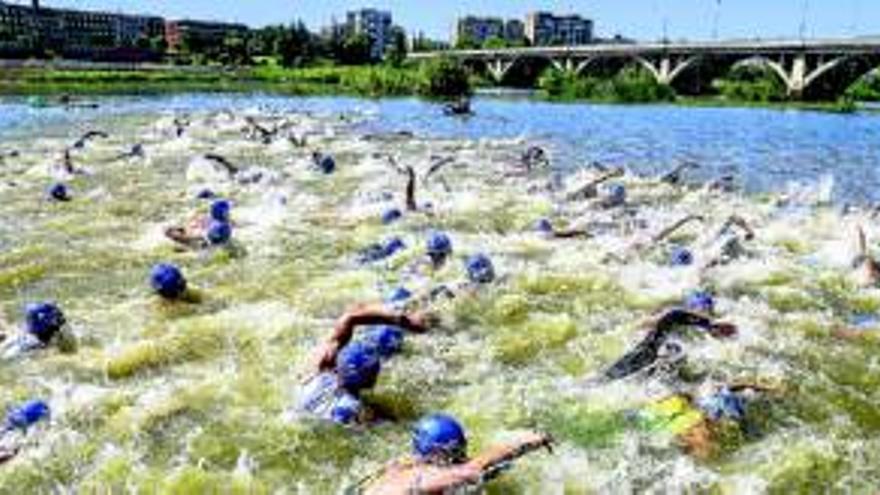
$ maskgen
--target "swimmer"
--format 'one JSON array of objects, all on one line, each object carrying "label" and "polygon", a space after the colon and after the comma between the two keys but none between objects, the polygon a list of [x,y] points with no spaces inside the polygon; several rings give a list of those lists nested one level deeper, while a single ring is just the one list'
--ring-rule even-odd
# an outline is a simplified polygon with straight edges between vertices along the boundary
[{"label": "swimmer", "polygon": [[748,254],[744,246],[745,242],[754,240],[756,235],[750,224],[744,219],[738,215],[731,215],[724,223],[715,236],[712,245],[707,249],[706,261],[701,269],[705,270],[717,266],[727,264]]},{"label": "swimmer", "polygon": [[63,350],[68,349],[74,344],[72,335],[66,329],[66,319],[62,311],[54,302],[41,302],[27,305],[25,309],[25,323],[24,328],[16,332],[10,328],[2,328],[2,322],[0,322],[0,332],[3,336],[0,340],[0,360],[12,360],[34,352],[46,349],[54,345]]},{"label": "swimmer", "polygon": [[54,183],[49,189],[47,193],[48,199],[51,201],[63,202],[67,202],[72,200],[69,189],[64,183]]},{"label": "swimmer", "polygon": [[356,329],[363,326],[389,325],[413,333],[423,333],[429,330],[433,318],[425,313],[407,313],[391,310],[381,306],[362,306],[347,312],[337,321],[332,336],[319,348],[313,374],[302,387],[298,409],[323,419],[346,425],[367,423],[377,415],[378,411],[365,407],[360,397],[361,392],[372,388],[375,384],[381,369],[381,354],[375,346],[363,341],[353,340]]},{"label": "swimmer", "polygon": [[186,117],[174,117],[173,121],[175,136],[178,138],[182,137],[185,134],[186,130],[191,124],[190,120]]},{"label": "swimmer", "polygon": [[270,130],[258,123],[254,117],[246,115],[245,120],[248,126],[245,131],[249,139],[257,139],[264,144],[271,144],[271,143],[278,131],[278,128]]},{"label": "swimmer", "polygon": [[413,272],[421,272],[423,267],[427,267],[432,271],[436,271],[442,269],[453,252],[453,246],[451,238],[445,232],[439,231],[430,231],[425,242],[425,257],[416,261],[414,265],[409,270]]},{"label": "swimmer", "polygon": [[405,190],[405,202],[407,211],[412,212],[417,211],[418,208],[415,197],[416,191],[416,173],[412,166],[400,166],[392,155],[387,155],[386,158],[389,165],[399,174],[407,177],[407,180]]},{"label": "swimmer", "polygon": [[230,220],[231,204],[226,200],[215,200],[210,207],[210,212],[207,217],[200,215],[194,218],[186,226],[175,226],[166,228],[164,233],[166,237],[181,246],[190,249],[203,249],[208,247],[228,244],[232,236],[232,228]]},{"label": "swimmer", "polygon": [[145,158],[146,155],[144,147],[142,143],[137,143],[133,145],[129,151],[122,153],[111,160],[112,161],[118,161],[131,159],[136,158]]},{"label": "swimmer", "polygon": [[544,218],[538,221],[535,226],[536,231],[544,237],[550,239],[561,239],[584,238],[588,238],[592,236],[588,229],[580,228],[559,229],[554,227],[549,219]]},{"label": "swimmer", "polygon": [[387,259],[401,251],[406,249],[406,244],[398,237],[393,237],[383,242],[371,244],[359,251],[356,259],[358,264],[364,265]]},{"label": "swimmer", "polygon": [[312,156],[312,164],[314,168],[328,175],[333,173],[336,168],[336,164],[335,160],[331,155],[323,153],[319,151],[313,151]]},{"label": "swimmer", "polygon": [[701,391],[695,394],[687,393],[678,393],[655,403],[636,413],[635,419],[650,429],[664,431],[674,434],[679,447],[689,455],[702,460],[710,459],[720,453],[720,443],[724,429],[731,426],[743,433],[749,433],[750,423],[749,405],[770,395],[780,393],[779,389],[756,384],[743,383],[720,386],[703,386]]},{"label": "swimmer", "polygon": [[208,153],[203,155],[204,159],[213,162],[221,167],[232,177],[239,173],[240,168],[231,163],[228,159],[218,154]]},{"label": "swimmer", "polygon": [[880,281],[880,262],[870,256],[868,248],[867,237],[863,229],[860,225],[857,229],[858,250],[858,254],[853,261],[852,266],[854,271],[853,276],[860,287],[876,287]]},{"label": "swimmer", "polygon": [[576,187],[575,190],[566,195],[567,201],[574,201],[584,199],[591,199],[599,196],[599,191],[598,187],[604,183],[612,179],[622,177],[625,173],[624,169],[619,167],[601,173],[598,177],[591,179],[580,186]]},{"label": "swimmer", "polygon": [[41,400],[31,400],[19,406],[10,409],[0,430],[0,465],[4,464],[17,456],[23,446],[29,430],[41,422],[49,419],[50,411],[48,404]]},{"label": "swimmer", "polygon": [[452,493],[468,487],[477,487],[494,478],[511,467],[512,462],[534,451],[545,448],[552,453],[553,439],[547,434],[531,433],[513,443],[492,447],[475,457],[469,458],[467,454],[467,439],[464,430],[457,420],[445,414],[434,414],[422,418],[412,429],[413,457],[393,462],[378,474],[362,480],[358,485],[356,492],[374,495],[436,494]]},{"label": "swimmer", "polygon": [[76,150],[84,149],[85,147],[90,141],[98,138],[105,139],[109,138],[109,136],[106,132],[98,131],[89,131],[80,137],[71,147],[71,149],[78,149]]},{"label": "swimmer", "polygon": [[69,148],[64,150],[61,167],[65,172],[71,175],[80,174],[86,173],[83,169],[79,169],[74,165],[71,153]]},{"label": "swimmer", "polygon": [[3,164],[7,158],[17,158],[21,155],[20,154],[17,150],[5,151],[0,150],[0,164]]},{"label": "swimmer", "polygon": [[657,371],[657,366],[670,363],[679,364],[684,357],[681,345],[671,339],[685,327],[697,327],[705,331],[715,338],[728,338],[737,334],[737,328],[733,324],[715,321],[708,315],[681,309],[674,309],[666,312],[658,319],[647,324],[650,329],[647,336],[632,350],[625,355],[603,372],[603,378],[610,381],[622,379],[637,373],[645,372],[649,374]]},{"label": "swimmer", "polygon": [[427,307],[443,298],[452,299],[461,296],[475,295],[482,289],[498,281],[494,265],[490,257],[482,252],[469,257],[464,260],[466,278],[452,283],[441,284],[399,303],[406,307]]},{"label": "swimmer", "polygon": [[521,154],[517,162],[509,166],[509,170],[503,175],[506,177],[527,177],[537,166],[549,167],[550,162],[543,148],[536,146],[530,146],[526,151]]},{"label": "swimmer", "polygon": [[537,166],[550,167],[550,161],[545,150],[539,146],[531,146],[521,155],[520,162],[529,172]]},{"label": "swimmer", "polygon": [[444,104],[443,111],[444,115],[451,116],[469,116],[473,115],[470,98],[466,96],[461,96],[458,100]]},{"label": "swimmer", "polygon": [[[439,172],[448,165],[455,163],[455,157],[445,157],[431,156],[432,162],[427,172],[424,175],[422,179],[422,183],[427,183],[435,174]],[[444,185],[447,191],[449,191],[448,185],[444,181]]]},{"label": "swimmer", "polygon": [[700,168],[699,164],[692,162],[684,162],[661,176],[659,180],[664,183],[672,185],[681,185],[683,174],[686,170]]}]

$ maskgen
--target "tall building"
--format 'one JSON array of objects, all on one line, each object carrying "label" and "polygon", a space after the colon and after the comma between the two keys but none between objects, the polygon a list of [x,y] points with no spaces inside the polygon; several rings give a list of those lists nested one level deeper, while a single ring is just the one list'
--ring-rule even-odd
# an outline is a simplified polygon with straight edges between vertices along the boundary
[{"label": "tall building", "polygon": [[378,60],[384,56],[386,48],[392,41],[392,28],[393,24],[391,12],[368,8],[348,12],[346,17],[345,30],[346,34],[356,35],[363,34],[367,36],[370,40],[370,53],[372,58]]},{"label": "tall building", "polygon": [[505,39],[509,42],[517,43],[522,42],[525,38],[525,27],[523,22],[517,19],[509,19],[505,25]]},{"label": "tall building", "polygon": [[520,43],[524,38],[524,27],[523,22],[515,19],[505,21],[502,18],[467,16],[458,19],[452,42],[456,44],[466,41],[480,46],[490,39],[496,38],[511,43]]},{"label": "tall building", "polygon": [[[162,17],[119,14],[96,11],[86,11],[41,7],[38,0],[34,0],[30,6],[11,4],[0,2],[0,52],[12,55],[30,54],[37,50],[46,50],[61,56],[73,58],[107,58],[120,49],[134,48],[143,40],[164,37],[164,22]],[[131,52],[128,56],[139,57]]]},{"label": "tall building", "polygon": [[558,16],[548,12],[532,12],[527,15],[525,26],[525,35],[532,45],[536,46],[557,45],[579,45],[588,44],[593,41],[593,21],[577,15]]},{"label": "tall building", "polygon": [[458,19],[453,38],[453,44],[458,45],[464,43],[472,43],[478,46],[482,45],[488,40],[494,38],[504,39],[505,35],[505,27],[504,20],[500,18],[486,17],[467,16]]},{"label": "tall building", "polygon": [[162,17],[67,9],[60,9],[41,6],[39,0],[32,0],[31,5],[12,4],[0,0],[0,56],[25,57],[52,54],[68,58],[133,61],[158,59],[162,54],[152,50],[155,41],[164,40],[171,49],[178,49],[183,40],[202,48],[218,46],[230,35],[245,36],[249,30],[246,25],[185,20],[167,23]]},{"label": "tall building", "polygon": [[225,40],[231,36],[245,37],[249,30],[246,25],[207,21],[186,20],[168,21],[164,25],[165,39],[169,51],[176,52],[185,44],[195,50],[200,51],[212,47],[222,46]]}]

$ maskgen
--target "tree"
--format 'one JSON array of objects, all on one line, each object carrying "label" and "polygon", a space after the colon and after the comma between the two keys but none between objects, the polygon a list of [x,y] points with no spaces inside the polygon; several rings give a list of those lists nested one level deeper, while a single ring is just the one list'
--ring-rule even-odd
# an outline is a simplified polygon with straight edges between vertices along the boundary
[{"label": "tree", "polygon": [[168,45],[166,39],[162,36],[155,36],[149,39],[149,49],[155,53],[160,54],[164,54],[168,49]]},{"label": "tree", "polygon": [[476,49],[481,48],[479,44],[475,39],[468,35],[464,35],[458,37],[455,44],[455,48],[460,50],[469,49]]},{"label": "tree", "polygon": [[509,46],[508,42],[504,39],[496,36],[494,36],[487,39],[483,44],[483,48],[488,49],[499,49],[508,48]]},{"label": "tree", "polygon": [[469,95],[471,92],[470,75],[463,65],[452,59],[445,57],[424,63],[421,68],[419,92],[423,95],[437,97],[457,97]]},{"label": "tree", "polygon": [[229,35],[224,39],[219,56],[220,61],[226,64],[235,65],[246,65],[250,63],[250,56],[247,44],[247,40],[237,35]]},{"label": "tree", "polygon": [[368,63],[372,61],[372,52],[371,54],[372,41],[366,34],[354,34],[345,37],[342,43],[340,56],[338,58],[343,64],[350,65],[359,65]]},{"label": "tree", "polygon": [[391,42],[387,51],[386,57],[389,63],[394,66],[399,66],[406,59],[407,51],[407,43],[405,30],[398,26],[393,26],[391,33]]}]

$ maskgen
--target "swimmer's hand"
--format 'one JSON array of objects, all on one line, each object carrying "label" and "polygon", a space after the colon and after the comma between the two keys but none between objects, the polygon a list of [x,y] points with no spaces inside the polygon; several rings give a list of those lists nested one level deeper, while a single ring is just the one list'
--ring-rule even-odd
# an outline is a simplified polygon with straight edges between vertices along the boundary
[{"label": "swimmer's hand", "polygon": [[553,454],[553,445],[557,442],[549,433],[543,432],[534,432],[525,437],[523,441],[524,448],[529,451],[536,450],[543,448],[547,449],[548,453]]},{"label": "swimmer's hand", "polygon": [[14,448],[0,448],[0,466],[6,462],[14,458],[18,453],[18,449]]},{"label": "swimmer's hand", "polygon": [[708,329],[709,332],[713,337],[721,339],[722,338],[730,338],[735,337],[738,333],[738,328],[734,324],[722,322],[715,322],[710,325]]},{"label": "swimmer's hand", "polygon": [[332,370],[335,366],[336,358],[339,352],[339,344],[333,341],[329,341],[321,345],[317,351],[315,360],[317,369],[323,371]]},{"label": "swimmer's hand", "polygon": [[419,311],[410,314],[407,317],[412,326],[412,331],[419,333],[428,331],[432,328],[438,327],[442,320],[436,313],[425,311]]}]

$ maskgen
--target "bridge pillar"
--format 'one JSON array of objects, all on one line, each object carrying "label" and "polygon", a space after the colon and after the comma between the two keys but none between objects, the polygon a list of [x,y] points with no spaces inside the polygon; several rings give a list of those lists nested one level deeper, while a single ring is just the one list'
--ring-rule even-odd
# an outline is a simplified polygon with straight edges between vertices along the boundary
[{"label": "bridge pillar", "polygon": [[800,98],[803,94],[807,84],[807,62],[805,54],[798,54],[793,61],[791,71],[788,77],[787,86],[789,96],[795,98]]},{"label": "bridge pillar", "polygon": [[659,66],[656,75],[657,79],[660,84],[666,85],[670,84],[672,77],[672,61],[668,55],[664,55],[662,59],[659,62]]},{"label": "bridge pillar", "polygon": [[496,60],[487,62],[487,66],[489,71],[496,83],[501,83],[509,70],[513,65],[513,61],[505,61],[501,59]]}]

